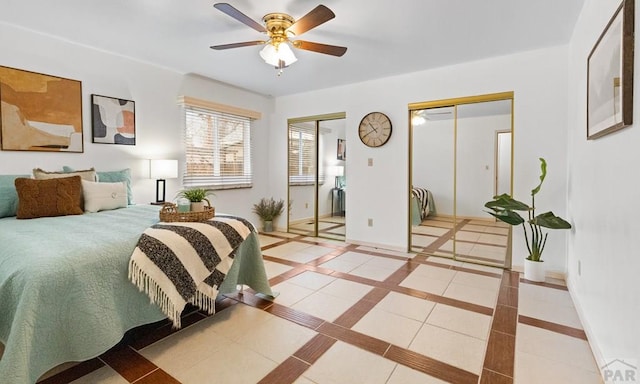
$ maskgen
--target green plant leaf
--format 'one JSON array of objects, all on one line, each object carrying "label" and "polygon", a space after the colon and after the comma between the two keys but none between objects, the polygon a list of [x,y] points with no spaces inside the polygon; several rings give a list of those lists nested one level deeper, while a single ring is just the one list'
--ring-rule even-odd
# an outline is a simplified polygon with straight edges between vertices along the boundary
[{"label": "green plant leaf", "polygon": [[544,158],[538,158],[541,162],[541,169],[540,182],[537,187],[532,190],[531,193],[532,196],[536,195],[540,190],[547,173],[547,164]]},{"label": "green plant leaf", "polygon": [[536,225],[542,227],[553,229],[569,229],[572,227],[570,223],[559,217],[555,215],[550,211],[541,214],[533,218],[530,222],[531,224]]},{"label": "green plant leaf", "polygon": [[517,225],[521,224],[525,221],[517,212],[505,210],[501,210],[503,211],[498,211],[494,213],[492,212],[487,212],[499,220],[511,225]]},{"label": "green plant leaf", "polygon": [[531,209],[528,205],[524,203],[514,199],[507,194],[503,194],[498,196],[494,196],[494,200],[485,203],[485,207],[488,208],[493,209],[494,211],[502,209],[503,210],[510,210],[527,211]]}]

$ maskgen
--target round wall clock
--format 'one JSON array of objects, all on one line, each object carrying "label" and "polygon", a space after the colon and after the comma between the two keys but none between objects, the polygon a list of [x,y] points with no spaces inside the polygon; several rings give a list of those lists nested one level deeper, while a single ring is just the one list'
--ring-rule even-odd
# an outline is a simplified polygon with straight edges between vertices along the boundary
[{"label": "round wall clock", "polygon": [[385,144],[390,138],[392,131],[392,125],[388,116],[380,112],[371,112],[363,117],[359,125],[359,138],[364,144],[370,147],[379,147]]}]

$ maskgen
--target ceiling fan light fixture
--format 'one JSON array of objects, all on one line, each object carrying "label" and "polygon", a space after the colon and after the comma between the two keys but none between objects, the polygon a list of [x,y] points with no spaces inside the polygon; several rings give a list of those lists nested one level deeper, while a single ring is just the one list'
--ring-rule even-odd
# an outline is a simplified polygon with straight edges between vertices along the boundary
[{"label": "ceiling fan light fixture", "polygon": [[284,43],[281,43],[276,46],[272,43],[268,43],[259,53],[261,57],[266,63],[275,67],[279,67],[281,61],[284,62],[284,66],[288,66],[293,63],[297,61],[297,59],[288,44]]}]

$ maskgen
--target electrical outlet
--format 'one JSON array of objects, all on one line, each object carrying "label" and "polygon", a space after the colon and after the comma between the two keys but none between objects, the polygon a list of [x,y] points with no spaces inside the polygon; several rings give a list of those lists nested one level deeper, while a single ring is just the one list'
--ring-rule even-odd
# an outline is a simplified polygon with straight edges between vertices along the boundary
[{"label": "electrical outlet", "polygon": [[309,205],[308,203],[305,203],[305,209],[308,209]]},{"label": "electrical outlet", "polygon": [[373,227],[373,220],[372,218],[368,218],[368,225],[369,227]]},{"label": "electrical outlet", "polygon": [[373,165],[373,158],[368,158],[368,166],[372,167]]}]

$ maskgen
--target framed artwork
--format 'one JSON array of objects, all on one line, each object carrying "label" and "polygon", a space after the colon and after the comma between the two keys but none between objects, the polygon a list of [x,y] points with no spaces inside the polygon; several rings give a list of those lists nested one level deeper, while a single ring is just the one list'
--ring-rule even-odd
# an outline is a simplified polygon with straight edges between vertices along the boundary
[{"label": "framed artwork", "polygon": [[0,66],[0,141],[2,150],[30,151],[73,152],[83,153],[82,98],[81,81],[79,81],[2,66]]},{"label": "framed artwork", "polygon": [[343,139],[337,139],[337,159],[340,160],[346,160],[346,141]]},{"label": "framed artwork", "polygon": [[135,145],[135,102],[133,101],[92,94],[91,96],[92,114],[92,139],[93,143],[117,144],[128,145]]},{"label": "framed artwork", "polygon": [[632,124],[633,106],[633,77],[634,55],[634,0],[624,0],[615,13],[596,43],[588,58],[587,88],[587,140],[596,139]]}]

